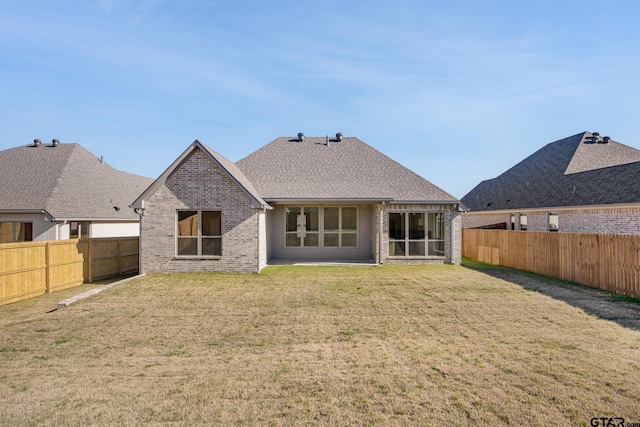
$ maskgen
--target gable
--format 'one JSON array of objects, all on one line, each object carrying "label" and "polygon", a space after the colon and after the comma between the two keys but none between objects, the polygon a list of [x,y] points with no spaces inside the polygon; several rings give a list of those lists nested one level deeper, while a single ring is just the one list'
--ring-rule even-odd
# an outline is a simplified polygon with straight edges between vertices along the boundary
[{"label": "gable", "polygon": [[632,163],[640,161],[640,150],[624,145],[614,141],[609,141],[605,143],[603,138],[596,136],[594,141],[594,134],[588,135],[586,132],[580,143],[577,147],[570,162],[565,171],[565,175],[576,173],[584,172]]},{"label": "gable", "polygon": [[210,186],[207,180],[207,174],[221,174],[230,186],[235,188],[248,198],[254,208],[272,209],[260,196],[253,186],[236,166],[225,158],[196,140],[163,173],[159,178],[132,203],[132,207],[144,210],[146,202],[150,200],[154,194],[167,184],[177,191],[176,185],[181,185],[180,191],[189,190],[198,191],[198,186],[204,186],[210,193],[204,194],[201,197],[216,197],[213,193],[222,191],[221,187]]}]

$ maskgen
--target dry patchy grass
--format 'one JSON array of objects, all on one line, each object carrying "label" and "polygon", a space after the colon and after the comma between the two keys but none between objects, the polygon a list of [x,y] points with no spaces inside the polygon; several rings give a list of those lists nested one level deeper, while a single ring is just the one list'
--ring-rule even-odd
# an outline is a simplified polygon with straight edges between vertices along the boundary
[{"label": "dry patchy grass", "polygon": [[380,267],[271,267],[259,275],[198,274],[154,275],[131,281],[58,311],[45,313],[44,302],[66,298],[62,293],[0,307],[0,325],[3,334],[0,351],[0,424],[5,425],[428,425],[586,425],[591,417],[616,416],[640,422],[640,333],[583,313],[580,309],[484,273],[459,266],[388,266]]}]

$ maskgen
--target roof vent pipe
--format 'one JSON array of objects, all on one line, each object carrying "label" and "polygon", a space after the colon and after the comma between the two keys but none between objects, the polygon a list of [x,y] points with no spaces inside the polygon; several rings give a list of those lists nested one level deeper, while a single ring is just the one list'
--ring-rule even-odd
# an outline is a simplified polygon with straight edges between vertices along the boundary
[{"label": "roof vent pipe", "polygon": [[330,142],[329,137],[327,134],[325,141],[325,145],[328,146],[329,146],[329,140]]},{"label": "roof vent pipe", "polygon": [[33,143],[34,143],[33,147],[38,147],[42,144],[40,139],[34,139]]},{"label": "roof vent pipe", "polygon": [[52,146],[55,147],[59,146],[60,142],[58,139],[53,139],[52,142]]},{"label": "roof vent pipe", "polygon": [[299,141],[301,142],[304,141],[305,137],[304,133],[301,132],[297,134],[298,140]]},{"label": "roof vent pipe", "polygon": [[603,142],[601,143],[605,144],[608,144],[610,142],[611,138],[609,136],[604,136],[603,138]]},{"label": "roof vent pipe", "polygon": [[341,142],[343,138],[343,134],[341,133],[336,133],[336,140],[339,142]]}]

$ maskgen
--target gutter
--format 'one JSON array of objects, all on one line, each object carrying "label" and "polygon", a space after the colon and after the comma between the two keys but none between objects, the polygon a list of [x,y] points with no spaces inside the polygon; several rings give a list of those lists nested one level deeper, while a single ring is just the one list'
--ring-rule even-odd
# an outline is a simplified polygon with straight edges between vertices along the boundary
[{"label": "gutter", "polygon": [[301,202],[306,203],[310,202],[317,203],[350,203],[354,202],[365,203],[372,203],[391,202],[395,200],[392,198],[265,198],[264,200],[269,203],[286,203]]},{"label": "gutter", "polygon": [[46,220],[52,222],[56,221],[56,219],[44,209],[0,209],[0,214],[43,214]]}]

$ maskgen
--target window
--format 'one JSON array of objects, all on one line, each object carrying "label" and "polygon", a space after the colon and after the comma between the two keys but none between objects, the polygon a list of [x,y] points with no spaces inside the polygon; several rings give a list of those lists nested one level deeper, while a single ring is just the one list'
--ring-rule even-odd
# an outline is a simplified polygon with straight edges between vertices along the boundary
[{"label": "window", "polygon": [[33,240],[33,225],[29,222],[2,222],[0,225],[0,243],[24,242]]},{"label": "window", "polygon": [[70,238],[87,238],[89,234],[89,222],[83,222],[72,221],[70,224]]},{"label": "window", "polygon": [[558,231],[559,217],[558,219],[559,216],[557,212],[551,212],[547,215],[549,215],[548,220],[549,218],[549,231]]},{"label": "window", "polygon": [[527,230],[527,214],[525,213],[521,213],[520,216],[520,230],[525,231]]},{"label": "window", "polygon": [[324,207],[324,224],[323,243],[325,247],[357,247],[357,209],[354,207]]},{"label": "window", "polygon": [[444,213],[434,213],[411,212],[407,213],[389,213],[389,256],[415,256],[420,257],[427,256],[444,256],[444,235],[445,231],[444,222]]},{"label": "window", "polygon": [[319,207],[291,207],[285,209],[286,215],[285,242],[286,246],[311,247],[317,247],[319,244]]},{"label": "window", "polygon": [[285,207],[285,247],[357,247],[357,207]]},{"label": "window", "polygon": [[177,211],[177,256],[222,256],[222,236],[221,211],[203,211],[189,210],[189,211]]}]

